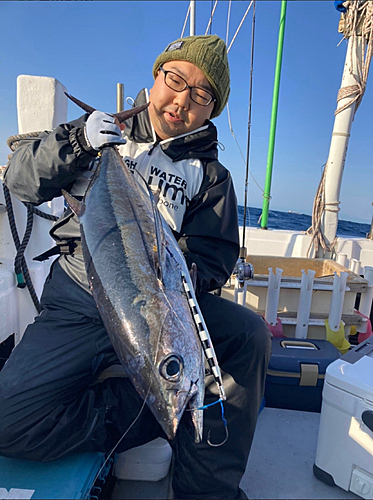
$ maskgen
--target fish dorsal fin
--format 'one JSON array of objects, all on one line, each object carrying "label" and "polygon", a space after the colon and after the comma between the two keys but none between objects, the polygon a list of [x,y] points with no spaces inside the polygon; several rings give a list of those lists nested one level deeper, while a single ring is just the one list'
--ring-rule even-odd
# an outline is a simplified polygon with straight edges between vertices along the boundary
[{"label": "fish dorsal fin", "polygon": [[162,263],[163,263],[162,251],[163,231],[163,227],[160,214],[157,205],[159,197],[159,191],[154,193],[140,172],[133,170],[140,178],[144,183],[148,192],[150,199],[154,218],[155,238],[154,261],[156,268],[157,276],[162,282],[164,285],[164,277],[163,273],[164,271]]},{"label": "fish dorsal fin", "polygon": [[79,201],[66,191],[62,189],[62,193],[68,205],[73,212],[79,217],[83,215],[85,210],[85,206],[84,202]]}]

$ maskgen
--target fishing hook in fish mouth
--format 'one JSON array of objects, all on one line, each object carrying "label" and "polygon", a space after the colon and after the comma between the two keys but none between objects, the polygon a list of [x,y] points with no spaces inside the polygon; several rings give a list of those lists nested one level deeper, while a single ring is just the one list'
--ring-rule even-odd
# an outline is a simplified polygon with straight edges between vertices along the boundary
[{"label": "fishing hook in fish mouth", "polygon": [[218,402],[220,402],[221,409],[221,413],[222,421],[223,421],[226,435],[224,440],[220,443],[212,443],[210,439],[211,431],[210,429],[208,432],[207,442],[210,446],[215,447],[219,447],[226,443],[227,439],[228,441],[229,433],[227,424],[227,420],[225,418],[224,411],[224,407],[222,399],[219,399]]},{"label": "fishing hook in fish mouth", "polygon": [[224,410],[223,400],[221,399],[207,405],[202,406],[202,407],[191,409],[185,411],[204,410],[215,405],[215,404],[220,403],[221,409],[221,415],[225,430],[225,437],[223,441],[219,443],[212,443],[210,439],[211,434],[211,430],[208,431],[207,442],[211,447],[219,447],[225,444],[227,441],[229,437],[229,433],[228,429],[227,420],[225,419]]}]

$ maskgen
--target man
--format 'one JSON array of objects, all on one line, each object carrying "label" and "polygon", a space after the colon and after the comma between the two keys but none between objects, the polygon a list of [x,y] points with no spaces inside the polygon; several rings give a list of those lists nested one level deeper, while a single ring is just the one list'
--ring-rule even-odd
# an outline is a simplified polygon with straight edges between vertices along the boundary
[{"label": "man", "polygon": [[[218,36],[190,36],[174,42],[156,59],[153,70],[155,81],[150,93],[150,105],[146,111],[128,120],[124,130],[126,141],[119,149],[128,167],[139,171],[153,189],[160,191],[158,206],[174,233],[189,265],[196,262],[198,300],[212,339],[222,372],[227,399],[225,406],[229,435],[223,446],[211,446],[207,441],[207,432],[213,445],[220,443],[226,438],[219,405],[204,410],[204,435],[202,443],[196,444],[188,426],[182,419],[175,439],[171,443],[175,461],[173,484],[175,498],[245,498],[239,486],[247,462],[263,392],[265,375],[270,353],[270,335],[262,319],[247,309],[209,293],[223,285],[230,275],[237,260],[239,247],[236,199],[230,174],[218,161],[216,129],[210,120],[222,113],[229,96],[229,71],[226,46]],[[118,360],[101,320],[88,286],[81,249],[77,217],[68,209],[50,231],[61,250],[61,256],[52,266],[42,297],[43,311],[28,328],[0,374],[0,454],[42,461],[51,460],[73,451],[111,451],[136,418],[143,403],[128,379],[110,378],[99,384],[94,383],[98,374]],[[103,144],[122,143],[120,127],[110,115],[97,111],[34,138],[25,138],[12,157],[5,176],[5,183],[20,200],[37,205],[60,195],[63,188],[78,197],[83,195],[95,164],[94,160]],[[146,406],[117,449],[120,452],[164,434]],[[216,386],[210,374],[206,379],[205,405],[218,400]],[[147,90],[142,90],[134,103],[142,104],[148,100]],[[66,242],[73,242],[65,254]]]}]

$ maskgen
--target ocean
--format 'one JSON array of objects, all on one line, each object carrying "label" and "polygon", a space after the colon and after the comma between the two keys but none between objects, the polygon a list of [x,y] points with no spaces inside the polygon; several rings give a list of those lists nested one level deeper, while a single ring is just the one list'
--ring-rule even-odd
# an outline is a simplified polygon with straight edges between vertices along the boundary
[{"label": "ocean", "polygon": [[[312,216],[300,213],[271,210],[270,209],[268,219],[268,228],[273,229],[279,229],[299,231],[305,231],[312,225]],[[342,220],[338,220],[338,226],[337,235],[342,237],[358,237],[365,238],[370,231],[370,224],[360,223]],[[246,223],[246,227],[260,227],[259,219],[263,209],[252,207],[247,207]],[[238,206],[238,214],[240,227],[243,225],[244,210],[244,206]]]}]

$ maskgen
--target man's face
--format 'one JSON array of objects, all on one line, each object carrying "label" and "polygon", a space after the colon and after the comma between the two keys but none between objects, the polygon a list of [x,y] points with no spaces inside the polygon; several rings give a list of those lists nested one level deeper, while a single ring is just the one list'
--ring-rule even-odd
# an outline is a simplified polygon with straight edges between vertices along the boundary
[{"label": "man's face", "polygon": [[[214,107],[214,101],[207,106],[203,106],[193,101],[190,96],[190,89],[188,88],[181,92],[177,92],[168,87],[164,81],[164,73],[158,69],[158,73],[150,93],[149,115],[156,134],[163,140],[193,131],[203,125],[210,117]],[[162,66],[165,71],[171,71],[182,77],[190,87],[198,87],[207,90],[213,95],[212,89],[204,74],[200,69],[190,62],[177,60],[167,62]]]}]

